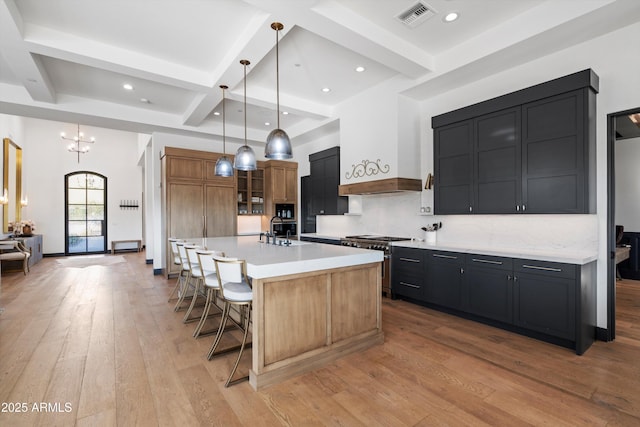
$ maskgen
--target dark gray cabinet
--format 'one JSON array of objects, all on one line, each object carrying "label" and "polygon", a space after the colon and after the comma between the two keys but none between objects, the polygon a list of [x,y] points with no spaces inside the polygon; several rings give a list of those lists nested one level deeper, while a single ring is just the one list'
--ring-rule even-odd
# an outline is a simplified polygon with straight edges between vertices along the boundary
[{"label": "dark gray cabinet", "polygon": [[436,210],[436,214],[448,214],[469,213],[471,209],[472,198],[473,162],[473,120],[463,122],[441,127],[434,130],[434,136],[435,188],[434,193]]},{"label": "dark gray cabinet", "polygon": [[424,298],[426,302],[453,309],[460,309],[462,305],[462,286],[464,270],[464,254],[452,252],[426,251],[426,280]]},{"label": "dark gray cabinet", "polygon": [[511,323],[513,319],[513,260],[508,258],[480,255],[474,255],[466,254],[466,270],[463,295],[463,307],[465,311],[486,318],[502,322]]},{"label": "dark gray cabinet", "polygon": [[517,260],[514,271],[514,323],[525,328],[574,341],[576,334],[575,326],[576,318],[576,266],[572,265],[536,261],[532,260]]},{"label": "dark gray cabinet", "polygon": [[580,72],[431,118],[434,131],[434,171],[435,175],[434,212],[440,214],[564,213],[595,213],[595,115],[598,78],[591,69]]},{"label": "dark gray cabinet", "polygon": [[340,147],[332,147],[332,148],[316,153],[309,155],[311,184],[311,215],[340,215],[348,211],[348,197],[338,195],[338,189],[340,182]]},{"label": "dark gray cabinet", "polygon": [[595,169],[587,154],[594,148],[590,142],[590,138],[595,138],[588,131],[589,113],[595,114],[595,95],[585,88],[567,93],[522,105],[523,125],[522,139],[523,191],[523,209],[530,213],[586,213],[594,211],[595,197],[590,197],[589,172],[595,175]]},{"label": "dark gray cabinet", "polygon": [[392,293],[394,297],[399,297],[403,296],[418,300],[425,300],[425,291],[424,287],[425,281],[425,258],[427,251],[419,249],[397,247],[392,249],[392,269],[391,273],[392,287]]},{"label": "dark gray cabinet", "polygon": [[481,116],[473,120],[475,133],[473,158],[474,164],[474,177],[473,181],[474,195],[472,209],[473,213],[516,213],[521,202],[521,184],[522,180],[521,165],[521,151],[520,134],[521,130],[520,107]]},{"label": "dark gray cabinet", "polygon": [[412,301],[506,329],[574,349],[578,355],[584,353],[595,340],[596,330],[596,308],[595,261],[584,265],[579,265],[542,261],[412,248],[393,247],[392,257],[391,288],[394,297],[406,297]]}]

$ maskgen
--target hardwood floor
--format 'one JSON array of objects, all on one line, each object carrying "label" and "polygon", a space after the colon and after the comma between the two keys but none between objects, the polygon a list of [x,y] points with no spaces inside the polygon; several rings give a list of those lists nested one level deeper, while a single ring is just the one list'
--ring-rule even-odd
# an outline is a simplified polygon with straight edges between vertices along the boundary
[{"label": "hardwood floor", "polygon": [[[152,267],[144,263],[144,254],[131,253],[88,258],[44,258],[26,277],[20,273],[4,274],[2,280],[0,327],[0,426],[207,426],[214,425],[281,426],[431,426],[436,425],[509,426],[532,425],[571,426],[596,425],[640,426],[640,282],[624,281],[618,283],[618,338],[613,343],[597,342],[582,356],[576,356],[572,351],[397,300],[383,299],[384,344],[256,393],[246,382],[227,389],[222,387],[234,358],[231,354],[208,362],[204,356],[213,338],[193,339],[194,322],[185,326],[167,298],[174,282],[152,274]],[[249,357],[238,370],[248,370]]]}]

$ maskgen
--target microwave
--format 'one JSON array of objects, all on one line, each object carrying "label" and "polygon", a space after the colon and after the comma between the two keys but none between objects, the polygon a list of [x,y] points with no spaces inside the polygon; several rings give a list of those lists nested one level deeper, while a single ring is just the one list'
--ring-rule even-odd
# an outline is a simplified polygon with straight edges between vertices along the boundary
[{"label": "microwave", "polygon": [[282,236],[282,237],[286,236],[288,230],[290,237],[295,237],[297,234],[297,224],[294,222],[289,222],[283,223],[277,222],[273,222],[273,229],[274,233],[278,236]]},{"label": "microwave", "polygon": [[275,203],[275,215],[285,220],[291,220],[295,219],[295,204],[287,204]]}]

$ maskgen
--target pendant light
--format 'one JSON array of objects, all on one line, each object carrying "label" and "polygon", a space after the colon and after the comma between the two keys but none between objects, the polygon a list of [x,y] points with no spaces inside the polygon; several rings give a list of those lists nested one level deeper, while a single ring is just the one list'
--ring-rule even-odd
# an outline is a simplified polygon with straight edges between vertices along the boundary
[{"label": "pendant light", "polygon": [[244,118],[245,144],[239,148],[235,156],[234,167],[236,169],[246,171],[252,171],[257,169],[257,164],[255,154],[251,148],[247,144],[247,114],[246,91],[246,67],[251,63],[247,60],[241,60],[240,62],[244,67]]},{"label": "pendant light", "polygon": [[230,177],[234,176],[233,166],[230,160],[226,155],[226,140],[225,117],[225,91],[229,87],[225,85],[221,85],[222,93],[223,96],[222,101],[222,108],[223,142],[223,155],[216,162],[214,172],[215,176]]},{"label": "pendant light", "polygon": [[292,158],[292,149],[289,137],[285,131],[280,128],[279,90],[279,45],[278,41],[279,35],[279,31],[283,29],[283,24],[277,22],[271,23],[271,27],[276,33],[276,60],[277,82],[277,128],[271,131],[267,138],[267,142],[265,148],[265,157],[271,159],[283,160]]}]

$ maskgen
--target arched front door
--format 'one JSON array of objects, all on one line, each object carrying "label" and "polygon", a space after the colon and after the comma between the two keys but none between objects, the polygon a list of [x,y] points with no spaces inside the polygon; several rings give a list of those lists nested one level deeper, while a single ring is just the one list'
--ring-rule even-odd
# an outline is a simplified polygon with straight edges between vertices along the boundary
[{"label": "arched front door", "polygon": [[96,253],[105,253],[107,241],[106,228],[107,213],[106,209],[107,199],[107,179],[102,175],[85,171],[72,173],[65,176],[65,255]]}]

